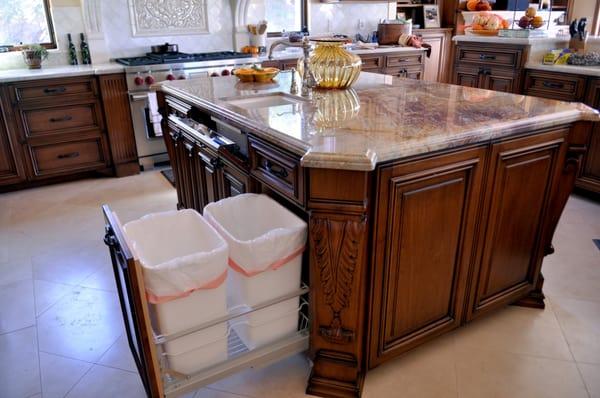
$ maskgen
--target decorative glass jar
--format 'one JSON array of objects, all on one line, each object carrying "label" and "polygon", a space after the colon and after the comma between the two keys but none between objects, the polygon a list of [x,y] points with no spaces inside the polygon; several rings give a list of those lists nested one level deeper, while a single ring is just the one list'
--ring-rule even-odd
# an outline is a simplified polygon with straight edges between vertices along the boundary
[{"label": "decorative glass jar", "polygon": [[[359,56],[348,52],[343,46],[345,41],[338,39],[312,39],[316,44],[315,48],[309,59],[309,63],[318,87],[328,89],[342,89],[349,88],[357,79],[360,73],[362,62]],[[298,69],[301,75],[303,72],[303,57],[298,62]]]}]

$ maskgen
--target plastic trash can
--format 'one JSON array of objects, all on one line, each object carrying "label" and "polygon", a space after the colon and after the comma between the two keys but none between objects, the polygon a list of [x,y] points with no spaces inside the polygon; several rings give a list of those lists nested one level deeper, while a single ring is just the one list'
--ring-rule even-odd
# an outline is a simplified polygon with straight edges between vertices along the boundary
[{"label": "plastic trash can", "polygon": [[[227,311],[226,283],[228,256],[228,245],[214,228],[199,214],[193,210],[182,210],[147,215],[124,225],[124,232],[135,256],[141,264],[146,288],[146,294],[151,310],[152,321],[157,334],[168,335],[180,332],[226,315]],[[186,375],[227,359],[227,324],[223,323],[182,337],[164,344],[164,349],[170,368]]]},{"label": "plastic trash can", "polygon": [[[300,287],[301,281],[302,255],[306,244],[307,226],[304,221],[267,196],[254,194],[243,194],[207,205],[204,210],[204,216],[226,240],[229,246],[229,261],[230,271],[227,278],[228,300],[230,306],[252,306],[264,303],[295,291]],[[252,313],[231,322],[231,326],[247,347],[251,349],[279,339],[297,330],[299,297],[296,297]]]}]

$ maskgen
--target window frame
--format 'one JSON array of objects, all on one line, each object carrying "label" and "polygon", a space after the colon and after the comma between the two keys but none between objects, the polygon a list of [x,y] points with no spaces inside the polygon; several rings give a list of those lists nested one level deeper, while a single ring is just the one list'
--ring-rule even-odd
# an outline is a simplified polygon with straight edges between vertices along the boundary
[{"label": "window frame", "polygon": [[[309,4],[309,0],[301,0],[301,32],[307,34],[308,32]],[[283,32],[271,32],[267,31],[267,37],[271,38],[271,37],[275,38],[276,37],[282,37]]]},{"label": "window frame", "polygon": [[[50,0],[42,0],[45,9],[46,21],[48,28],[50,38],[50,42],[44,43],[23,43],[23,45],[30,44],[39,44],[43,47],[47,49],[57,49],[57,39],[52,18],[51,8],[50,4]],[[5,52],[17,51],[21,51],[22,45],[18,44],[8,44],[4,45],[0,43],[0,49],[5,49],[4,53]]]}]

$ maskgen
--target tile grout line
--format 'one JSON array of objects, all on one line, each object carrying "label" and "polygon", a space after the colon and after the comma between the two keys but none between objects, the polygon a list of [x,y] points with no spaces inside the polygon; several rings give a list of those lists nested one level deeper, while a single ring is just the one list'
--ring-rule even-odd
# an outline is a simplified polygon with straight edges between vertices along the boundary
[{"label": "tile grout line", "polygon": [[[562,335],[566,343],[570,353],[573,359],[573,361],[579,374],[585,390],[588,396],[588,398],[592,398],[590,390],[588,386],[581,370],[577,361],[576,360],[565,332],[561,323],[557,316],[555,311],[552,312],[560,329]],[[547,300],[551,301],[548,297]]]},{"label": "tile grout line", "polygon": [[44,392],[43,393],[42,373],[41,360],[40,351],[39,334],[38,325],[36,313],[36,299],[34,281],[32,278],[31,282],[32,288],[32,292],[34,304],[34,315],[35,325],[36,341],[38,365],[38,371],[39,385],[40,393],[43,398]]}]

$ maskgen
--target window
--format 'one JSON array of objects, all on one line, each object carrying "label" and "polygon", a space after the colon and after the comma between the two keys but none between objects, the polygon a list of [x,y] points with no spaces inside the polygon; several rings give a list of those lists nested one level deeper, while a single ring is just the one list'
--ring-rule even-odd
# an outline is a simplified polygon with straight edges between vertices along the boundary
[{"label": "window", "polygon": [[256,23],[263,19],[268,21],[268,32],[269,36],[279,36],[283,32],[298,31],[302,31],[306,32],[308,23],[307,20],[307,4],[308,0],[250,0],[247,15],[247,21],[250,23]]},{"label": "window", "polygon": [[50,15],[49,0],[0,0],[0,46],[9,49],[20,44],[40,44],[47,48],[56,48],[55,36]]}]

